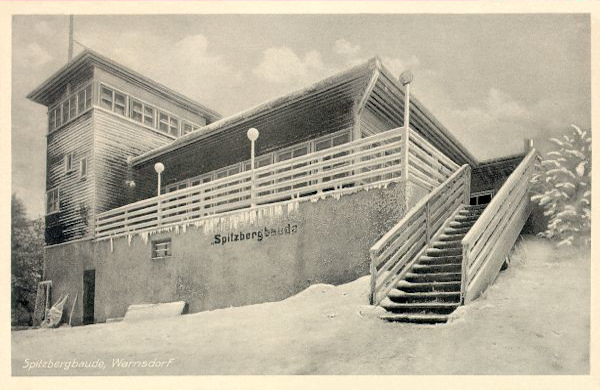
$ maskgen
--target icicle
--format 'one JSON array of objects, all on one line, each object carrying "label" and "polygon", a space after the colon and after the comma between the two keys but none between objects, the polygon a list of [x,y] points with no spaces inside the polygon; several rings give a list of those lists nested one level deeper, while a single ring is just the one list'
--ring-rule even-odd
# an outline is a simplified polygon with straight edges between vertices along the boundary
[{"label": "icicle", "polygon": [[110,252],[112,253],[114,249],[113,238],[114,237],[110,237]]},{"label": "icicle", "polygon": [[140,235],[141,238],[145,245],[147,245],[149,237],[148,236],[148,232],[142,232]]},{"label": "icicle", "polygon": [[126,237],[128,237],[128,246],[131,246],[132,239],[132,235],[130,234]]},{"label": "icicle", "polygon": [[284,215],[283,214],[283,207],[280,205],[278,205],[275,210],[275,214],[278,216]]}]

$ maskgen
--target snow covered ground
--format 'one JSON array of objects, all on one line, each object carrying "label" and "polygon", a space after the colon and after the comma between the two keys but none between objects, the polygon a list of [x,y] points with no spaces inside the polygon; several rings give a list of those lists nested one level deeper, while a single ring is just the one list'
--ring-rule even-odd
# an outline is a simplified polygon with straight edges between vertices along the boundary
[{"label": "snow covered ground", "polygon": [[[434,326],[387,323],[376,318],[380,309],[367,306],[368,276],[342,286],[314,285],[285,301],[217,310],[161,320],[100,324],[83,327],[18,331],[12,332],[12,371],[15,375],[130,375],[211,374],[589,374],[590,291],[590,255],[573,249],[558,251],[546,241],[528,237],[517,245],[511,266],[479,300],[458,310],[450,323]],[[52,368],[37,367],[49,361],[62,367]],[[86,364],[91,367],[72,367]]]}]

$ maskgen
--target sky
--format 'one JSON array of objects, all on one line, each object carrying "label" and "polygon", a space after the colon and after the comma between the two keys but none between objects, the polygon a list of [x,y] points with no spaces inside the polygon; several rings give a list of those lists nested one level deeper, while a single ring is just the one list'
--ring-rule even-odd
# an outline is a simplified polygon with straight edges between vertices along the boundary
[{"label": "sky", "polygon": [[[483,160],[522,152],[524,138],[546,138],[567,130],[572,123],[586,129],[591,127],[591,105],[590,20],[586,14],[404,15],[357,14],[353,15],[168,15],[75,16],[75,55],[88,47],[205,105],[226,116],[295,90],[378,55],[395,76],[408,69],[415,75],[410,90],[467,148],[476,158]],[[30,217],[44,215],[45,189],[46,107],[29,101],[25,96],[68,62],[68,16],[13,16],[12,33],[12,191],[22,199]]]}]

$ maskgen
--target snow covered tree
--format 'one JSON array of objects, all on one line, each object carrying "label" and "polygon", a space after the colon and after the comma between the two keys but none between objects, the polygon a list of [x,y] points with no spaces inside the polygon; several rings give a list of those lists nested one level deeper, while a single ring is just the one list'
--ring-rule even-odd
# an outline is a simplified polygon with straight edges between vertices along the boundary
[{"label": "snow covered tree", "polygon": [[547,229],[539,235],[558,241],[558,246],[565,246],[590,243],[591,211],[591,131],[581,130],[578,126],[572,125],[572,132],[561,137],[549,139],[555,146],[538,165],[532,180],[534,194],[531,199],[544,209],[544,215],[549,218]]}]

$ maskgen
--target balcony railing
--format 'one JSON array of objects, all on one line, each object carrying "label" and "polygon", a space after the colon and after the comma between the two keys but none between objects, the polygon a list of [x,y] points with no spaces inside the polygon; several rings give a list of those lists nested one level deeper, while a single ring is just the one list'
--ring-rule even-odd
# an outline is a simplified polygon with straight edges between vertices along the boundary
[{"label": "balcony railing", "polygon": [[104,238],[144,231],[196,220],[208,216],[246,208],[329,193],[382,184],[392,181],[400,181],[407,177],[410,181],[430,190],[440,185],[459,167],[411,129],[406,143],[406,129],[398,128],[321,151],[195,186],[175,191],[110,210],[100,214],[96,217],[95,238]]}]

